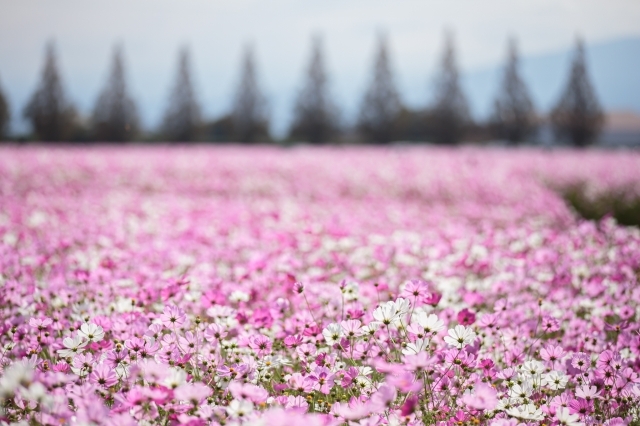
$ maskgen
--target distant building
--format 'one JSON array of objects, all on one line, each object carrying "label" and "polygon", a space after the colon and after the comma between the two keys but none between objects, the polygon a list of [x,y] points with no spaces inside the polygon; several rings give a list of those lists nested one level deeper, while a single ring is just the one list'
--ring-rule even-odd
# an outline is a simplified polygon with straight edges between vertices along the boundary
[{"label": "distant building", "polygon": [[606,114],[603,131],[598,141],[598,145],[609,146],[629,146],[640,147],[640,112],[628,111],[613,111]]},{"label": "distant building", "polygon": [[[628,110],[616,111],[605,112],[605,117],[603,129],[593,146],[600,147],[631,147],[640,148],[640,113]],[[556,141],[550,127],[549,122],[545,119],[542,121],[535,139],[535,144],[548,147],[555,146],[565,146]]]}]

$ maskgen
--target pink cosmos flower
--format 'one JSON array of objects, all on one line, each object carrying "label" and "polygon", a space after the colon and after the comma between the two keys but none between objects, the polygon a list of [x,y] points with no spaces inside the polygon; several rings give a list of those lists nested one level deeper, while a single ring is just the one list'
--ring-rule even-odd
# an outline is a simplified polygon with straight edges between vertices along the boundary
[{"label": "pink cosmos flower", "polygon": [[429,292],[428,284],[426,282],[419,280],[410,280],[405,284],[404,288],[400,294],[400,296],[409,299],[413,301],[421,301],[428,296]]},{"label": "pink cosmos flower", "polygon": [[461,400],[469,407],[480,410],[494,410],[498,404],[497,391],[489,385],[481,382],[477,382],[472,393],[464,394]]},{"label": "pink cosmos flower", "polygon": [[301,396],[291,396],[291,395],[287,397],[287,401],[285,405],[285,408],[290,409],[299,409],[301,413],[302,412],[305,412],[309,405],[305,398]]},{"label": "pink cosmos flower", "polygon": [[552,316],[548,315],[543,318],[541,326],[543,330],[547,333],[552,333],[559,330],[560,328],[559,321],[555,318]]},{"label": "pink cosmos flower", "polygon": [[316,367],[314,371],[308,376],[314,383],[313,389],[318,391],[324,394],[329,394],[331,388],[333,387],[335,375],[328,368],[324,367]]},{"label": "pink cosmos flower", "polygon": [[627,425],[627,421],[619,417],[615,417],[613,418],[608,420],[604,422],[604,426],[623,426]]},{"label": "pink cosmos flower", "polygon": [[39,331],[44,331],[50,328],[53,323],[53,321],[49,318],[46,317],[42,318],[31,318],[29,321],[29,325]]},{"label": "pink cosmos flower", "polygon": [[467,326],[472,324],[474,323],[476,319],[476,315],[472,312],[466,308],[465,308],[458,313],[457,318],[458,322],[463,325]]},{"label": "pink cosmos flower", "polygon": [[360,335],[360,331],[362,324],[362,322],[358,320],[346,320],[348,321],[343,321],[339,324],[342,328],[344,335],[348,338],[353,338]]},{"label": "pink cosmos flower", "polygon": [[636,356],[640,355],[640,336],[637,336],[632,338],[629,344],[631,350]]},{"label": "pink cosmos flower", "polygon": [[604,384],[609,386],[613,386],[616,381],[618,374],[616,370],[610,367],[600,367],[595,369],[594,374],[596,378],[602,380]]},{"label": "pink cosmos flower", "polygon": [[259,386],[249,383],[244,384],[237,382],[230,383],[228,388],[232,395],[237,399],[242,399],[249,400],[255,404],[259,404],[265,402],[269,396],[269,394],[267,390]]},{"label": "pink cosmos flower", "polygon": [[204,338],[211,343],[219,341],[227,336],[227,332],[225,328],[220,325],[216,324],[209,324],[204,332]]},{"label": "pink cosmos flower", "polygon": [[569,404],[569,411],[573,414],[577,414],[583,418],[588,415],[592,413],[594,409],[594,405],[593,401],[590,401],[580,398],[572,400]]},{"label": "pink cosmos flower", "polygon": [[431,293],[429,294],[423,298],[423,302],[426,304],[434,307],[438,305],[442,297],[442,294],[438,293]]},{"label": "pink cosmos flower", "polygon": [[604,350],[599,356],[596,362],[596,366],[602,368],[606,367],[610,367],[617,370],[620,368],[616,368],[614,364],[621,365],[621,357],[619,353],[616,353],[611,350]]},{"label": "pink cosmos flower", "polygon": [[430,356],[427,352],[422,351],[414,355],[407,355],[403,356],[403,361],[404,365],[407,370],[412,371],[424,370],[437,362],[437,357]]},{"label": "pink cosmos flower", "polygon": [[172,370],[167,369],[165,364],[156,362],[155,360],[149,359],[140,361],[132,367],[131,372],[133,374],[137,374],[144,380],[151,385],[154,386],[159,383],[164,381],[172,372]]},{"label": "pink cosmos flower", "polygon": [[352,319],[359,319],[363,317],[364,317],[365,313],[362,309],[356,308],[352,309],[348,309],[347,312],[347,316]]},{"label": "pink cosmos flower", "polygon": [[406,371],[402,373],[397,375],[391,375],[387,376],[386,383],[392,387],[404,393],[416,392],[421,389],[423,385],[422,382],[416,380],[415,376],[411,371]]},{"label": "pink cosmos flower", "polygon": [[540,350],[540,355],[543,360],[549,363],[553,366],[555,362],[559,361],[564,357],[565,353],[562,347],[549,344]]},{"label": "pink cosmos flower", "polygon": [[418,404],[418,397],[414,394],[413,394],[408,397],[404,403],[401,408],[401,415],[404,417],[409,416],[414,412],[416,407]]},{"label": "pink cosmos flower", "polygon": [[234,364],[230,366],[224,364],[216,369],[217,374],[221,377],[227,377],[234,378],[239,377],[247,373],[250,370],[246,364]]},{"label": "pink cosmos flower", "polygon": [[315,356],[317,349],[315,345],[308,343],[304,343],[306,344],[302,344],[296,348],[296,352],[301,359],[306,359],[309,357]]},{"label": "pink cosmos flower", "polygon": [[347,404],[341,403],[337,403],[332,406],[332,411],[340,417],[349,420],[354,420],[362,418],[370,414],[372,410],[365,400],[352,397]]},{"label": "pink cosmos flower", "polygon": [[64,373],[68,372],[70,368],[68,364],[66,362],[62,361],[57,363],[52,367],[52,370],[55,372],[59,372]]},{"label": "pink cosmos flower", "polygon": [[576,396],[583,399],[588,400],[586,401],[600,398],[600,391],[594,386],[584,385],[576,389]]},{"label": "pink cosmos flower", "polygon": [[186,383],[182,385],[175,389],[174,393],[177,400],[182,401],[187,401],[194,406],[196,406],[202,402],[206,398],[211,395],[212,391],[211,389],[203,383],[199,382],[193,383]]},{"label": "pink cosmos flower", "polygon": [[342,378],[341,385],[343,388],[347,388],[353,384],[353,382],[359,374],[359,370],[357,368],[353,367],[349,367],[347,370],[342,372]]},{"label": "pink cosmos flower", "polygon": [[151,324],[148,329],[145,333],[145,336],[153,338],[155,340],[157,340],[161,337],[163,328],[162,325],[158,324]]},{"label": "pink cosmos flower", "polygon": [[165,306],[163,313],[160,315],[160,319],[165,327],[172,329],[180,327],[184,325],[187,319],[186,315],[184,311],[178,307],[173,305]]},{"label": "pink cosmos flower", "polygon": [[309,376],[304,376],[300,373],[292,373],[287,380],[290,389],[300,392],[308,393],[312,391],[317,381]]},{"label": "pink cosmos flower", "polygon": [[478,364],[478,366],[482,371],[486,378],[487,377],[492,378],[496,375],[495,364],[492,359],[482,359]]},{"label": "pink cosmos flower", "polygon": [[482,328],[494,329],[498,324],[498,314],[488,313],[486,314],[485,314],[481,317],[478,325]]},{"label": "pink cosmos flower", "polygon": [[104,364],[99,364],[94,367],[89,379],[90,382],[104,388],[108,388],[117,384],[118,382],[118,378],[112,368],[106,364],[102,363]]},{"label": "pink cosmos flower", "polygon": [[186,331],[184,335],[178,338],[178,346],[184,354],[191,354],[195,353],[201,344],[201,338],[199,333],[194,333],[190,331]]},{"label": "pink cosmos flower", "polygon": [[255,351],[258,356],[263,356],[271,353],[272,342],[269,338],[263,335],[258,335],[256,336],[251,336],[249,340],[249,346]]},{"label": "pink cosmos flower", "polygon": [[72,363],[71,368],[74,373],[82,377],[86,376],[92,371],[94,363],[95,363],[93,355],[89,353],[90,354],[79,354],[74,357]]},{"label": "pink cosmos flower", "polygon": [[139,424],[131,416],[129,413],[114,413],[110,415],[110,416],[103,420],[105,425],[106,426],[136,426]]},{"label": "pink cosmos flower", "polygon": [[587,371],[591,366],[591,361],[588,355],[584,353],[580,352],[575,354],[574,354],[571,360],[571,365],[578,370],[582,372]]},{"label": "pink cosmos flower", "polygon": [[299,346],[303,342],[302,338],[298,335],[288,335],[284,340],[285,346],[289,347],[287,348],[295,347]]},{"label": "pink cosmos flower", "polygon": [[371,396],[370,403],[370,409],[374,412],[382,412],[389,408],[395,400],[397,396],[397,391],[395,387],[389,384],[384,384]]}]

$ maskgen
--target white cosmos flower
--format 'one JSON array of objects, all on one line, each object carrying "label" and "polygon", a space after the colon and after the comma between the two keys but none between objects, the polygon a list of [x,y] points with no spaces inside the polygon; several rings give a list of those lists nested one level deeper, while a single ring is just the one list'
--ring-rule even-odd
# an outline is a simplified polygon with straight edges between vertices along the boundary
[{"label": "white cosmos flower", "polygon": [[514,407],[506,411],[508,415],[518,418],[526,420],[531,420],[540,421],[544,419],[544,413],[533,404],[527,404]]},{"label": "white cosmos flower", "polygon": [[7,367],[0,378],[0,397],[4,395],[6,396],[14,394],[15,390],[21,385],[27,385],[33,380],[34,368],[29,362],[17,362]]},{"label": "white cosmos flower", "polygon": [[534,360],[530,360],[532,361],[527,361],[522,365],[520,369],[522,373],[530,377],[536,377],[541,375],[545,370],[544,366],[541,362]]},{"label": "white cosmos flower", "polygon": [[372,335],[380,328],[381,324],[382,323],[375,321],[371,321],[368,325],[364,326],[360,329],[360,334],[361,336]]},{"label": "white cosmos flower", "polygon": [[426,334],[432,333],[434,335],[444,328],[444,323],[437,315],[433,314],[427,315],[423,310],[417,313],[416,321],[424,330]]},{"label": "white cosmos flower", "polygon": [[247,293],[240,290],[234,290],[229,297],[230,302],[238,302],[242,301],[244,302],[248,301],[250,297]]},{"label": "white cosmos flower", "polygon": [[103,340],[105,334],[102,327],[92,323],[83,323],[78,333],[82,337],[92,342],[98,342]]},{"label": "white cosmos flower", "polygon": [[228,415],[233,418],[241,418],[249,414],[253,411],[253,404],[251,401],[243,400],[233,400],[226,409]]},{"label": "white cosmos flower", "polygon": [[426,351],[428,347],[428,341],[424,339],[417,339],[415,342],[407,344],[405,348],[401,351],[405,355],[415,355],[423,351]]},{"label": "white cosmos flower", "polygon": [[471,329],[466,327],[462,325],[456,325],[453,329],[449,329],[448,332],[449,335],[444,337],[444,341],[449,344],[459,349],[461,349],[466,346],[470,344],[474,341],[476,335]]},{"label": "white cosmos flower", "polygon": [[264,369],[268,369],[275,368],[279,367],[283,365],[288,365],[291,363],[287,359],[279,355],[267,355],[257,360],[257,364],[259,368]]},{"label": "white cosmos flower", "polygon": [[499,400],[498,399],[498,403],[496,407],[496,411],[504,411],[511,408],[514,403],[518,403],[507,398],[503,398]]},{"label": "white cosmos flower", "polygon": [[386,302],[374,310],[373,315],[375,320],[385,325],[392,325],[396,326],[400,325],[405,316],[409,313],[411,306],[409,300],[403,298],[399,298],[394,301],[390,301]]},{"label": "white cosmos flower", "polygon": [[122,364],[118,364],[114,369],[115,374],[117,375],[119,379],[130,376],[130,369],[128,365]]},{"label": "white cosmos flower", "polygon": [[43,401],[49,396],[47,389],[39,382],[31,383],[31,384],[28,388],[21,391],[22,396],[26,399],[30,401],[38,402]]},{"label": "white cosmos flower", "polygon": [[571,414],[567,407],[560,407],[556,412],[556,418],[560,424],[570,426],[584,426],[584,423],[579,421],[579,414]]},{"label": "white cosmos flower", "polygon": [[389,325],[393,323],[397,320],[399,315],[398,311],[394,302],[390,301],[383,304],[374,310],[373,315],[374,319],[379,322],[385,325]]},{"label": "white cosmos flower", "polygon": [[568,381],[568,376],[560,372],[554,370],[548,373],[542,375],[542,385],[554,390],[564,389]]},{"label": "white cosmos flower", "polygon": [[82,352],[83,348],[87,345],[88,342],[84,340],[81,336],[76,336],[72,338],[68,337],[63,340],[63,344],[66,349],[60,349],[56,352],[62,357],[71,357],[77,354]]},{"label": "white cosmos flower", "polygon": [[359,366],[357,368],[359,372],[358,375],[361,376],[368,376],[372,374],[373,373],[373,369],[371,367],[367,366]]},{"label": "white cosmos flower", "polygon": [[522,402],[523,401],[530,397],[533,392],[533,385],[531,381],[524,381],[520,384],[514,384],[509,390],[509,394],[510,398],[516,399]]},{"label": "white cosmos flower", "polygon": [[349,282],[345,287],[343,291],[344,297],[345,295],[345,300],[350,301],[357,300],[359,296],[359,284],[354,282]]},{"label": "white cosmos flower", "polygon": [[343,329],[340,324],[336,323],[331,323],[325,327],[322,333],[324,338],[328,345],[332,346],[337,343],[339,343],[343,335]]},{"label": "white cosmos flower", "polygon": [[399,298],[393,302],[397,312],[399,316],[403,317],[409,313],[411,307],[410,302],[408,299],[403,298]]},{"label": "white cosmos flower", "polygon": [[186,383],[187,377],[186,372],[180,369],[174,368],[170,368],[168,376],[164,378],[163,382],[165,386],[169,388],[174,389]]},{"label": "white cosmos flower", "polygon": [[358,367],[358,374],[354,380],[354,381],[358,386],[361,390],[372,389],[373,383],[369,376],[374,372],[371,368],[367,366]]}]

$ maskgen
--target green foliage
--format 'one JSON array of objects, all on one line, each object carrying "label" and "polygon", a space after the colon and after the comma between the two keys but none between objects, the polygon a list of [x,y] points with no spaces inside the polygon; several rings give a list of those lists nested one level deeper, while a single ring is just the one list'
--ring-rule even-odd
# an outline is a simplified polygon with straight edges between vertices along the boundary
[{"label": "green foliage", "polygon": [[619,224],[629,226],[640,226],[640,196],[631,188],[620,188],[614,191],[602,192],[595,195],[590,194],[585,183],[578,183],[559,190],[560,193],[566,202],[582,217],[589,220],[599,220],[608,215],[614,217]]}]

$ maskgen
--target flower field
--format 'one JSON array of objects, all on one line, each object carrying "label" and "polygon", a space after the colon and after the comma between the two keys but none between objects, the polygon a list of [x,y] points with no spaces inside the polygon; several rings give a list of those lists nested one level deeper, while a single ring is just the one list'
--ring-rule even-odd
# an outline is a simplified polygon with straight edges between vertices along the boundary
[{"label": "flower field", "polygon": [[14,148],[0,148],[0,423],[31,425],[367,425],[640,425],[640,229],[618,225],[610,216],[594,222],[583,220],[562,195],[579,187],[583,204],[620,194],[632,203],[640,199],[640,153],[621,152],[411,148],[296,148],[180,147]]}]

